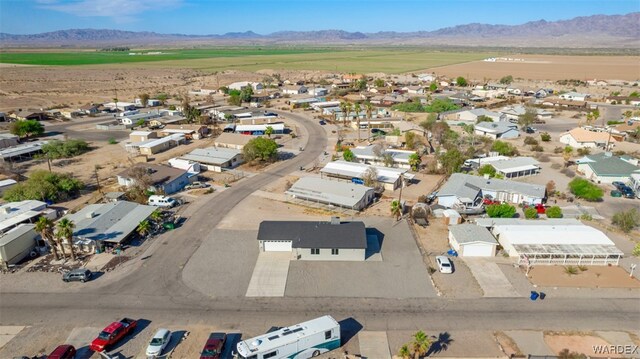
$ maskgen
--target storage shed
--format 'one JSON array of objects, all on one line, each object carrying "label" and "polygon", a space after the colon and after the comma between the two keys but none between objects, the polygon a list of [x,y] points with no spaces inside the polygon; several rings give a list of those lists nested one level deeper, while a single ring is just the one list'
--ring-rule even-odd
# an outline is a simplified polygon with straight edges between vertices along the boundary
[{"label": "storage shed", "polygon": [[486,228],[479,226],[465,223],[465,224],[450,226],[448,238],[450,246],[459,253],[460,256],[465,257],[491,257],[495,256],[498,243],[491,233]]}]

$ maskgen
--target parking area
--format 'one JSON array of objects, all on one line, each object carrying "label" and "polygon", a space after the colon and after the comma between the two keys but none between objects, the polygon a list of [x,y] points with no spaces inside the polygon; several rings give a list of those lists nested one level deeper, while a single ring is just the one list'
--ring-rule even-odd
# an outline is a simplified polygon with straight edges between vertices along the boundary
[{"label": "parking area", "polygon": [[280,297],[284,296],[292,253],[288,252],[260,252],[257,259],[254,269],[246,294],[247,297]]},{"label": "parking area", "polygon": [[382,261],[349,262],[305,261],[291,261],[285,296],[294,297],[363,297],[386,298],[407,298],[436,297],[436,292],[432,285],[427,271],[406,220],[397,222],[393,218],[369,217],[362,219],[368,228],[374,228],[384,235],[380,236],[381,244]]}]

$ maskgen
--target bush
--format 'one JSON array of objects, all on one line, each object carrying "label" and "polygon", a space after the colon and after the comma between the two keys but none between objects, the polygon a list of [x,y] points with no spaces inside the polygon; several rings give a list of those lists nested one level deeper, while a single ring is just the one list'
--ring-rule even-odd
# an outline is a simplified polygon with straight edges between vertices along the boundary
[{"label": "bush", "polygon": [[635,208],[626,211],[622,211],[615,213],[612,219],[612,224],[616,225],[621,230],[626,233],[630,232],[631,230],[640,225],[640,212]]},{"label": "bush", "polygon": [[581,148],[577,149],[577,154],[581,156],[589,155],[590,153],[590,149],[588,148]]},{"label": "bush", "polygon": [[262,137],[258,137],[251,140],[244,146],[243,151],[243,155],[245,160],[249,162],[255,160],[259,161],[272,162],[277,159],[277,152],[278,144],[273,140]]},{"label": "bush", "polygon": [[574,178],[569,184],[569,188],[572,194],[573,194],[577,197],[584,199],[588,201],[597,201],[601,200],[604,192],[601,188],[596,185],[585,179],[579,178]]},{"label": "bush", "polygon": [[354,160],[355,156],[352,151],[348,148],[346,148],[343,152],[343,159],[348,162],[352,162]]},{"label": "bush", "polygon": [[562,218],[563,216],[563,214],[561,208],[558,206],[553,206],[545,210],[547,218]]},{"label": "bush", "polygon": [[525,218],[528,219],[534,219],[538,217],[538,214],[536,208],[532,207],[527,207],[524,211]]},{"label": "bush", "polygon": [[35,120],[23,120],[25,121],[20,120],[15,122],[11,124],[10,129],[10,133],[11,133],[20,137],[38,136],[44,133],[44,127],[39,121]]},{"label": "bush", "polygon": [[112,137],[108,139],[108,144],[116,144],[119,142],[114,138]]},{"label": "bush", "polygon": [[633,250],[632,251],[632,255],[638,257],[640,257],[640,243],[636,243]]},{"label": "bush", "polygon": [[67,158],[74,157],[82,154],[88,151],[89,147],[86,141],[82,140],[75,139],[71,139],[65,141],[53,140],[46,144],[42,146],[42,151],[46,156],[52,159]]},{"label": "bush", "polygon": [[498,140],[494,142],[491,148],[491,150],[497,152],[501,155],[507,156],[511,156],[517,154],[518,152],[516,148],[511,144],[503,141]]},{"label": "bush", "polygon": [[545,132],[544,132],[540,134],[542,142],[549,142],[551,139],[551,135],[549,133]]},{"label": "bush", "polygon": [[538,145],[533,145],[532,147],[531,145],[531,150],[535,152],[543,152],[544,150],[544,148],[542,146]]},{"label": "bush", "polygon": [[83,183],[78,180],[73,178],[71,174],[64,174],[46,171],[47,170],[38,170],[33,172],[27,180],[17,184],[5,192],[3,198],[7,201],[12,202],[26,200],[35,200],[56,202],[65,200],[78,193],[83,187]]},{"label": "bush", "polygon": [[489,164],[485,164],[487,165],[484,165],[478,169],[478,174],[482,176],[483,176],[487,173],[490,177],[494,177],[496,173],[496,172],[495,168],[491,165]]},{"label": "bush", "polygon": [[524,143],[526,145],[538,145],[538,141],[532,137],[531,136],[527,136],[526,138],[525,136]]},{"label": "bush", "polygon": [[494,218],[513,218],[516,213],[516,209],[514,206],[504,203],[502,204],[496,204],[490,205],[486,207],[486,212],[489,217]]},{"label": "bush", "polygon": [[560,154],[564,152],[564,148],[562,147],[555,147],[553,151],[554,154]]}]

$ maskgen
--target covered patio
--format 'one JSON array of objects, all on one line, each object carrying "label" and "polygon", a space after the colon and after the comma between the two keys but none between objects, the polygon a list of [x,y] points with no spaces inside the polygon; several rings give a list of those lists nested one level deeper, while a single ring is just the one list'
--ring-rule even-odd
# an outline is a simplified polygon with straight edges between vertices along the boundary
[{"label": "covered patio", "polygon": [[518,264],[525,265],[613,265],[618,265],[623,253],[613,245],[595,244],[514,244],[513,247],[519,253]]}]

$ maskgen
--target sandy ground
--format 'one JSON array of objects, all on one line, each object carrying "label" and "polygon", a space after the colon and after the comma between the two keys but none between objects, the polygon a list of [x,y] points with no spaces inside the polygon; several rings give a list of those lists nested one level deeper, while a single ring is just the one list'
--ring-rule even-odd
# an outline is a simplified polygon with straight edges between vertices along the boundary
[{"label": "sandy ground", "polygon": [[[568,349],[572,352],[576,352],[581,354],[590,355],[594,355],[594,346],[602,345],[603,346],[609,345],[609,343],[603,339],[592,335],[564,335],[557,333],[545,333],[544,337],[546,344],[550,347],[553,352],[558,353],[565,349]],[[613,358],[621,358],[622,356],[607,354]]]},{"label": "sandy ground", "polygon": [[623,269],[619,267],[588,266],[586,271],[582,271],[578,270],[578,274],[572,275],[565,274],[565,266],[547,266],[542,265],[533,267],[530,271],[530,280],[539,287],[570,287],[593,288],[640,288],[640,281],[634,278],[630,278],[628,273]]},{"label": "sandy ground", "polygon": [[638,65],[640,58],[632,56],[566,56],[544,55],[513,55],[509,57],[526,60],[522,62],[489,62],[479,61],[433,68],[428,70],[453,78],[460,76],[475,80],[480,80],[484,78],[497,79],[510,74],[515,78],[520,78],[536,80],[546,80],[579,79],[584,81],[588,79],[621,80],[637,80],[639,76]]}]

